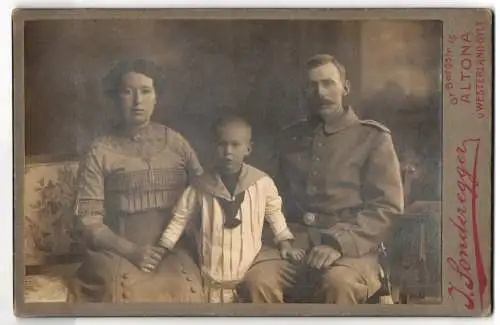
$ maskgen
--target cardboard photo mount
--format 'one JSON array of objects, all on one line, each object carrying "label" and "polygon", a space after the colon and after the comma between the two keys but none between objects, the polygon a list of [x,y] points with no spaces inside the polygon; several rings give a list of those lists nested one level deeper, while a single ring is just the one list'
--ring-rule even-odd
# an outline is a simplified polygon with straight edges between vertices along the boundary
[{"label": "cardboard photo mount", "polygon": [[[14,255],[14,312],[20,317],[65,316],[275,316],[488,316],[492,313],[492,196],[493,56],[493,11],[485,8],[469,9],[435,9],[166,9],[18,9],[13,12],[14,158],[15,168]],[[441,53],[436,54],[441,60],[439,75],[441,118],[441,165],[438,182],[441,193],[439,202],[414,202],[404,213],[413,216],[432,213],[434,224],[441,232],[437,245],[440,251],[438,270],[431,277],[441,274],[433,283],[440,282],[440,291],[434,301],[409,301],[399,304],[366,304],[346,307],[324,304],[199,304],[143,303],[114,304],[108,303],[72,304],[60,301],[50,302],[32,302],[26,299],[27,270],[30,265],[26,241],[26,211],[34,207],[27,205],[27,193],[32,191],[25,179],[28,167],[34,172],[42,167],[32,162],[25,151],[27,123],[36,123],[26,113],[26,71],[33,68],[25,55],[26,42],[25,27],[31,22],[50,22],[53,28],[60,21],[96,21],[117,19],[134,21],[167,20],[199,20],[209,24],[214,21],[332,21],[438,21],[441,25]],[[415,217],[412,230],[433,228]],[[422,245],[430,244],[423,230]],[[369,73],[369,66],[364,66],[359,74]],[[46,256],[36,255],[36,261],[46,261]],[[69,247],[71,242],[67,240],[59,247]]]}]

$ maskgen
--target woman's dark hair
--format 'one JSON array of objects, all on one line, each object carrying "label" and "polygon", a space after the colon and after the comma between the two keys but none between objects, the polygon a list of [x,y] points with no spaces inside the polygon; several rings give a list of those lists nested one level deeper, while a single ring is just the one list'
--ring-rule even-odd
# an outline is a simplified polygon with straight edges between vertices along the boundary
[{"label": "woman's dark hair", "polygon": [[163,72],[161,68],[153,62],[143,59],[135,59],[133,60],[126,60],[120,61],[113,65],[113,66],[107,75],[103,80],[106,94],[111,97],[115,97],[119,93],[122,81],[124,75],[130,72],[134,72],[146,75],[148,77],[153,79],[154,83],[155,91],[160,93],[163,88],[164,82]]}]

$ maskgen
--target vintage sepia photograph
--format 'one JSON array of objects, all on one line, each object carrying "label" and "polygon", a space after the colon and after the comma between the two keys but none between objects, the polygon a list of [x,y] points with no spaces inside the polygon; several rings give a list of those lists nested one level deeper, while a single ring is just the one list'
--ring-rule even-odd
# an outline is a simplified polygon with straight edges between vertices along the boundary
[{"label": "vintage sepia photograph", "polygon": [[[368,16],[344,15],[328,19],[286,18],[286,13],[248,17],[225,15],[163,18],[159,15],[61,14],[55,18],[28,11],[22,23],[22,52],[17,53],[22,66],[22,94],[18,96],[23,150],[16,165],[22,203],[16,213],[16,250],[17,300],[40,311],[55,303],[55,315],[91,303],[121,306],[128,304],[184,304],[186,314],[198,305],[226,308],[251,304],[323,305],[322,313],[347,311],[358,305],[369,305],[373,314],[385,308],[440,306],[446,299],[463,308],[486,294],[482,274],[490,278],[488,241],[479,259],[467,245],[454,255],[443,254],[444,228],[449,228],[454,241],[470,227],[453,206],[448,214],[443,211],[445,175],[446,156],[456,152],[444,148],[445,99],[453,85],[444,72],[448,36],[439,17]],[[477,47],[461,48],[457,55],[470,53],[476,70]],[[459,274],[456,281],[445,278],[443,268]],[[481,215],[482,229],[490,222],[491,215]],[[470,42],[477,42],[479,30],[475,29]],[[489,100],[478,114],[488,114]],[[480,272],[479,287],[470,286]],[[464,119],[454,132],[468,126]],[[457,102],[465,102],[464,95],[456,94]],[[452,189],[447,197],[461,197]],[[487,21],[487,11],[477,16]]]}]

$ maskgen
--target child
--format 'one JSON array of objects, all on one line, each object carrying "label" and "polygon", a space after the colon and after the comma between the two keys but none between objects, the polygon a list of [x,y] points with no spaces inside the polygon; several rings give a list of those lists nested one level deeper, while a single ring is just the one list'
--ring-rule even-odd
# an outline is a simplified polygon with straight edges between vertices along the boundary
[{"label": "child", "polygon": [[[282,202],[273,180],[263,172],[245,163],[244,159],[250,154],[252,145],[251,126],[244,120],[237,117],[227,117],[218,120],[214,126],[214,133],[216,145],[217,161],[213,170],[206,172],[199,177],[186,189],[173,212],[173,218],[161,237],[160,245],[168,250],[173,247],[192,219],[197,243],[201,269],[208,301],[212,303],[234,302],[236,297],[236,286],[243,278],[252,265],[262,246],[262,235],[264,220],[268,222],[273,233],[282,258],[300,262],[304,255],[304,251],[292,247],[290,241],[294,238],[287,225],[281,210]],[[201,219],[192,218],[201,214]]]}]

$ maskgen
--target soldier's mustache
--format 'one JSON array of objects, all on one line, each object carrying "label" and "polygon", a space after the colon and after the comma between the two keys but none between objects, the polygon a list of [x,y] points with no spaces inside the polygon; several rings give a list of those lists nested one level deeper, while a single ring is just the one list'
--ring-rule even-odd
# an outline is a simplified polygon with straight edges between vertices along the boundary
[{"label": "soldier's mustache", "polygon": [[317,104],[322,105],[335,104],[335,102],[329,99],[325,98],[321,99],[320,98],[317,102]]}]

